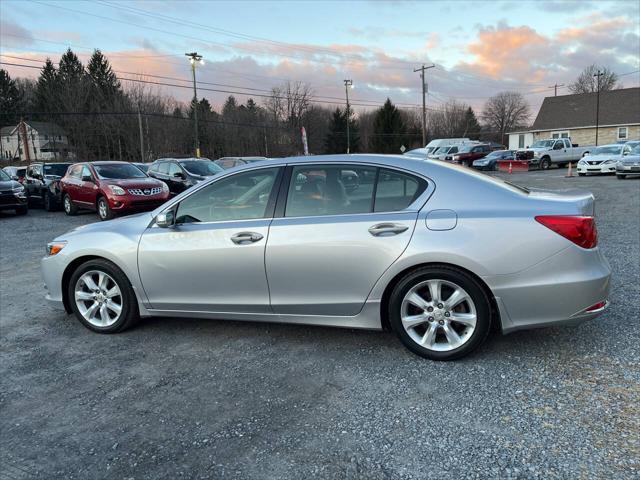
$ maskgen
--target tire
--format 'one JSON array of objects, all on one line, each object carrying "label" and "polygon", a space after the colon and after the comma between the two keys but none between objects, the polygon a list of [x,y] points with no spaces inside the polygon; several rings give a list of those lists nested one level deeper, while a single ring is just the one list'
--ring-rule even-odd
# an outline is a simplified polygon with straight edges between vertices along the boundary
[{"label": "tire", "polygon": [[16,215],[26,215],[28,212],[28,205],[23,205],[25,206],[16,207],[15,210]]},{"label": "tire", "polygon": [[578,175],[580,176],[584,176],[587,174],[585,173],[580,173],[579,171]]},{"label": "tire", "polygon": [[618,174],[616,175],[619,180],[622,180],[626,178],[626,174]]},{"label": "tire", "polygon": [[[412,352],[425,358],[444,361],[457,359],[469,354],[483,343],[490,330],[491,322],[491,310],[489,300],[483,289],[475,279],[465,272],[454,267],[442,266],[433,266],[417,269],[407,274],[398,282],[391,293],[388,312],[391,326],[402,343]],[[466,298],[450,307],[447,303],[455,289]],[[437,281],[440,285],[440,300],[433,302],[430,285],[437,285]],[[417,306],[407,299],[411,297],[422,302],[423,308]],[[420,345],[422,341],[430,342],[430,346]],[[407,321],[407,317],[412,317],[411,325]],[[471,317],[475,314],[475,324]],[[459,320],[453,320],[457,316]]]},{"label": "tire", "polygon": [[113,212],[110,208],[107,199],[104,197],[99,197],[96,204],[98,215],[101,221],[109,220],[115,217]]},{"label": "tire", "polygon": [[50,212],[55,210],[55,206],[50,194],[47,190],[43,194],[43,207],[45,211]]},{"label": "tire", "polygon": [[66,214],[70,216],[75,216],[78,212],[78,208],[73,202],[68,194],[64,194],[63,199],[63,208]]},{"label": "tire", "polygon": [[[139,313],[136,298],[129,281],[124,273],[115,265],[107,260],[99,259],[94,259],[81,264],[71,275],[67,290],[67,298],[76,317],[85,327],[95,332],[108,334],[121,332],[133,326],[139,320]],[[87,283],[87,277],[94,281],[91,288]],[[99,293],[95,294],[95,289],[98,289]]]},{"label": "tire", "polygon": [[550,168],[551,164],[549,157],[543,157],[540,161],[540,169],[544,170],[548,170]]}]

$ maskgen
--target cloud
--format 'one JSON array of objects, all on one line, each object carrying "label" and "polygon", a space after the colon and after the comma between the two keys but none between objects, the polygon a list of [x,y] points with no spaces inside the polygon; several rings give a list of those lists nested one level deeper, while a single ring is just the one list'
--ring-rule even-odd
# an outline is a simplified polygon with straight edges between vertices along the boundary
[{"label": "cloud", "polygon": [[1,45],[3,48],[14,47],[27,47],[34,44],[34,38],[30,31],[22,27],[16,23],[10,21],[3,17],[0,21],[0,31],[2,35]]}]

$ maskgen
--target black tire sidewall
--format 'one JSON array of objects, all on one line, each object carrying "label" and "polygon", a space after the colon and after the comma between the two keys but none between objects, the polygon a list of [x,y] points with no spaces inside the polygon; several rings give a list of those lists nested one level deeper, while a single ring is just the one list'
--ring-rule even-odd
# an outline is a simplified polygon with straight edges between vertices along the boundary
[{"label": "black tire sidewall", "polygon": [[[135,295],[128,279],[124,273],[114,264],[106,260],[97,259],[95,260],[90,260],[80,265],[73,273],[70,278],[67,290],[68,300],[75,315],[82,325],[95,332],[102,333],[117,333],[127,328],[133,324],[138,317],[138,308]],[[110,275],[117,283],[122,295],[122,310],[120,318],[113,325],[106,327],[102,327],[94,326],[83,318],[79,311],[75,301],[75,286],[79,278],[85,273],[91,270],[102,271]]]},{"label": "black tire sidewall", "polygon": [[43,195],[43,208],[47,211],[52,211],[53,207],[50,195],[46,190]]},{"label": "black tire sidewall", "polygon": [[[483,289],[474,278],[460,270],[449,267],[435,267],[422,268],[409,273],[398,282],[391,295],[389,303],[389,319],[392,328],[403,344],[411,351],[420,356],[434,360],[453,360],[464,356],[470,353],[482,344],[489,332],[491,324],[491,310],[489,301]],[[465,344],[453,350],[445,352],[431,351],[415,343],[405,331],[400,318],[401,306],[402,301],[408,290],[418,283],[430,279],[438,279],[450,281],[462,287],[471,297],[475,305],[477,316],[476,328],[471,337]]]}]

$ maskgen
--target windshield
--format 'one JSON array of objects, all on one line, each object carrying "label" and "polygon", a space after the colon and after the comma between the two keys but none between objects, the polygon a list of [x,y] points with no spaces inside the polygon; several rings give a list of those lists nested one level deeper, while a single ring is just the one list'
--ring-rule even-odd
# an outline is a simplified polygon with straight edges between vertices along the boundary
[{"label": "windshield", "polygon": [[65,175],[68,168],[71,164],[66,163],[64,164],[45,164],[43,167],[43,171],[45,176],[50,175],[63,177]]},{"label": "windshield", "polygon": [[191,174],[202,176],[212,176],[224,170],[221,167],[208,160],[191,160],[189,161],[183,161],[179,163]]},{"label": "windshield", "polygon": [[0,180],[4,181],[8,181],[12,179],[7,174],[7,173],[2,170],[0,170]]},{"label": "windshield", "polygon": [[640,144],[636,145],[631,151],[631,154],[636,155],[640,155]]},{"label": "windshield", "polygon": [[140,178],[144,178],[148,176],[134,165],[128,164],[115,164],[95,165],[94,163],[94,168],[100,179],[117,179]]},{"label": "windshield", "polygon": [[555,138],[551,140],[539,140],[533,143],[532,148],[548,148],[552,147],[555,142]]},{"label": "windshield", "polygon": [[618,155],[620,154],[623,147],[622,145],[608,145],[610,146],[605,146],[597,147],[592,153],[592,155]]},{"label": "windshield", "polygon": [[504,155],[510,153],[509,151],[495,151],[493,152],[492,152],[485,157],[486,159],[495,158],[500,158]]},{"label": "windshield", "polygon": [[459,150],[460,153],[467,153],[471,152],[476,145],[468,145],[466,146],[462,146]]},{"label": "windshield", "polygon": [[149,168],[149,164],[136,163],[135,166],[144,172],[147,173],[147,172]]}]

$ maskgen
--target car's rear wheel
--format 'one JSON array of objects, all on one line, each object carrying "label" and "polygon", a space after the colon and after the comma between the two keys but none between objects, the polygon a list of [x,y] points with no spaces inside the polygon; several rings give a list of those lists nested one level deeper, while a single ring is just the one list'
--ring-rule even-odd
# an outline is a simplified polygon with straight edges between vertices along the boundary
[{"label": "car's rear wheel", "polygon": [[617,174],[617,178],[620,180],[622,180],[626,178],[626,175],[624,174]]},{"label": "car's rear wheel", "polygon": [[67,293],[70,305],[79,321],[86,327],[96,332],[103,333],[116,333],[132,326],[138,319],[138,307],[133,290],[125,274],[111,262],[99,258],[82,263],[71,276]]},{"label": "car's rear wheel", "polygon": [[72,216],[77,214],[78,210],[77,206],[75,205],[68,194],[65,194],[63,198],[63,206],[64,210],[67,215]]},{"label": "car's rear wheel", "polygon": [[101,220],[108,220],[114,218],[114,214],[110,208],[108,202],[104,197],[100,197],[97,202],[97,209],[98,215]]},{"label": "car's rear wheel", "polygon": [[481,287],[475,279],[461,270],[445,266],[435,266],[422,268],[409,273],[398,282],[391,295],[389,305],[389,315],[391,326],[406,347],[418,355],[434,360],[452,360],[467,355],[481,344],[489,333],[491,318],[489,300]]},{"label": "car's rear wheel", "polygon": [[50,212],[54,210],[54,203],[49,192],[45,191],[43,194],[43,206],[45,210],[46,211]]}]

